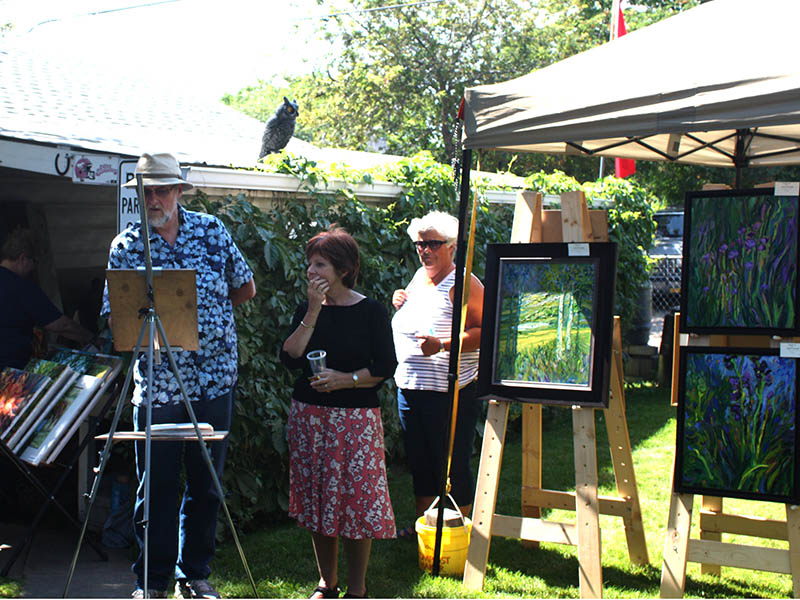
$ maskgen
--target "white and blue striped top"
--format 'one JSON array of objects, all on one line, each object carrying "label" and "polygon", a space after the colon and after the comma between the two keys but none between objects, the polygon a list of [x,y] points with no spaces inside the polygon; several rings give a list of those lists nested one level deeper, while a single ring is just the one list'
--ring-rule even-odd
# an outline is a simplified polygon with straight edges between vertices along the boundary
[{"label": "white and blue striped top", "polygon": [[[448,293],[455,283],[455,270],[451,271],[437,286],[429,286],[421,283],[421,268],[414,277],[406,290],[408,295],[407,299],[391,320],[396,354],[399,363],[394,376],[395,382],[400,389],[407,389],[446,392],[448,388],[447,374],[449,369],[450,351],[445,351],[429,356],[423,355],[417,334],[433,335],[439,338],[451,338],[453,304]],[[477,377],[479,351],[475,351],[461,353],[460,363],[459,386],[461,389]]]}]

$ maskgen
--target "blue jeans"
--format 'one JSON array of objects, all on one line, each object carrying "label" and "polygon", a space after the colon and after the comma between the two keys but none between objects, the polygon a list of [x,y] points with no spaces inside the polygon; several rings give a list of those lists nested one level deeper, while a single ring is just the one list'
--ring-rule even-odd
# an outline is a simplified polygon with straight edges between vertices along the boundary
[{"label": "blue jeans", "polygon": [[[148,588],[155,590],[166,590],[172,577],[190,579],[206,579],[210,573],[209,563],[214,556],[217,514],[222,502],[198,442],[161,441],[151,443],[150,483],[149,564]],[[132,568],[137,576],[137,583],[140,588],[144,586],[144,529],[141,523],[144,513],[145,442],[136,442],[136,463],[139,482],[134,515],[135,527],[140,553]],[[230,429],[234,390],[215,399],[192,402],[192,408],[198,421],[210,423],[217,431]],[[182,401],[177,404],[153,406],[152,423],[192,422]],[[228,438],[222,441],[207,442],[217,477],[222,481]],[[146,406],[134,407],[133,419],[136,430],[144,430],[146,426]],[[176,514],[176,499],[181,481],[181,465],[185,468],[185,485],[180,511]]]},{"label": "blue jeans", "polygon": [[[407,458],[412,477],[415,496],[438,496],[441,489],[441,478],[447,455],[447,431],[450,419],[448,393],[430,391],[398,389],[398,408],[400,424],[403,431]],[[473,451],[476,424],[480,413],[480,402],[476,398],[476,383],[472,382],[459,391],[459,405],[450,471],[451,495],[460,507],[472,504],[474,496],[474,477],[470,462]]]}]

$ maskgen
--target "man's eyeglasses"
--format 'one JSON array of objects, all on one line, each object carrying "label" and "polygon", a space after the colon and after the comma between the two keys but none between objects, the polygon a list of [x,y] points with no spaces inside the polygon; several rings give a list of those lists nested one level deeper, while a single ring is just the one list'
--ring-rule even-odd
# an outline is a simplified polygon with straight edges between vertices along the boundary
[{"label": "man's eyeglasses", "polygon": [[414,243],[418,251],[421,251],[428,247],[432,251],[436,251],[443,246],[446,242],[445,240],[424,240],[420,241],[415,241]]},{"label": "man's eyeglasses", "polygon": [[145,187],[144,190],[145,196],[155,195],[157,198],[162,199],[166,198],[175,188],[175,184],[170,186],[159,186]]}]

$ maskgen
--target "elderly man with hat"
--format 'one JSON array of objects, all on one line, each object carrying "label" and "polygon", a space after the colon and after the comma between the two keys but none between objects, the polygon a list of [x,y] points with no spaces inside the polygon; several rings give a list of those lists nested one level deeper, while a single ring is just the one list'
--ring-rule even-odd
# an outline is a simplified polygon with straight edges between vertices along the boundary
[{"label": "elderly man with hat", "polygon": [[[229,430],[231,421],[234,390],[237,379],[238,359],[233,307],[252,298],[256,292],[252,272],[224,226],[215,216],[185,210],[178,202],[183,191],[193,187],[183,177],[177,160],[170,154],[142,154],[134,172],[142,175],[150,233],[152,267],[196,270],[199,339],[199,350],[174,352],[179,373],[198,421],[211,423],[215,430]],[[132,568],[138,578],[133,598],[145,597],[143,548],[144,476],[150,477],[151,493],[150,499],[148,596],[164,598],[172,576],[176,579],[176,596],[186,598],[215,598],[220,596],[208,581],[209,563],[214,555],[217,515],[221,502],[198,442],[152,442],[150,472],[144,473],[144,443],[136,442],[136,458],[139,486],[134,516],[141,553]],[[167,361],[153,365],[152,424],[190,421],[176,378]],[[129,226],[112,240],[108,265],[109,269],[130,269],[145,266],[141,223]],[[144,431],[146,424],[147,380],[147,359],[142,355],[134,365],[134,428]],[[208,444],[218,477],[222,480],[227,441],[218,441]],[[178,516],[176,506],[182,464],[185,470],[185,486]],[[112,317],[106,288],[102,314]],[[137,186],[135,178],[124,186]]]}]

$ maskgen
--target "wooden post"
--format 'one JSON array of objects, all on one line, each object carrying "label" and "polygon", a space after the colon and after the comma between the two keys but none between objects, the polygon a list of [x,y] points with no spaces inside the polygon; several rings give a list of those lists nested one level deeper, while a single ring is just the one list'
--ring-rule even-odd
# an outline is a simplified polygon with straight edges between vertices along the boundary
[{"label": "wooden post", "polygon": [[[542,488],[542,404],[524,404],[522,411],[522,480],[525,485],[538,489]],[[511,237],[511,243],[541,243],[543,236],[543,209],[542,194],[529,191],[522,191],[517,194]],[[541,514],[541,507],[528,505],[525,501],[526,496],[522,495],[521,513],[523,517],[539,518]],[[539,547],[539,543],[534,541],[523,541],[524,546],[531,548]]]},{"label": "wooden post", "polygon": [[672,363],[672,369],[670,402],[671,406],[678,406],[679,374],[680,348],[680,328],[681,312],[676,312],[674,317],[673,328],[673,343],[672,350],[673,354]]},{"label": "wooden post", "polygon": [[673,492],[671,496],[666,537],[663,554],[663,560],[660,595],[661,598],[682,598],[684,592],[690,527],[692,514],[693,495],[687,494],[678,494]]},{"label": "wooden post", "polygon": [[490,400],[488,408],[475,497],[472,519],[473,523],[463,581],[464,586],[469,589],[480,590],[483,585],[492,535],[492,522],[495,510],[501,464],[510,403],[506,401]]},{"label": "wooden post", "polygon": [[[718,514],[723,512],[723,498],[703,495],[701,503],[702,509],[701,509],[699,526],[700,526],[699,537],[704,540],[718,541],[722,541],[722,533],[715,530],[709,531],[707,525],[709,521],[709,513]],[[720,565],[706,564],[701,564],[701,574],[721,576],[721,569]]]},{"label": "wooden post", "polygon": [[793,588],[793,596],[800,599],[800,508],[795,505],[786,504],[787,536],[789,543],[789,553],[790,565]]},{"label": "wooden post", "polygon": [[[542,404],[525,403],[522,408],[522,475],[523,487],[533,488],[538,490],[542,489]],[[535,518],[541,518],[541,510],[539,506],[531,505],[526,502],[528,495],[522,494],[521,516]],[[524,541],[524,545],[529,548],[536,548],[540,544],[535,541]]]},{"label": "wooden post", "polygon": [[596,445],[596,436],[594,410],[574,407],[572,411],[573,423],[574,460],[576,475],[576,518],[578,538],[579,584],[581,598],[602,598],[601,538],[599,524],[598,488]]},{"label": "wooden post", "polygon": [[525,190],[517,193],[514,215],[512,225],[512,229],[510,243],[537,243],[541,242],[542,232],[542,194],[535,192]]},{"label": "wooden post", "polygon": [[608,407],[604,412],[618,496],[629,500],[629,513],[622,516],[627,540],[629,558],[633,564],[642,565],[649,564],[649,560],[640,507],[635,473],[632,462],[632,452],[625,411],[625,403],[622,358],[621,327],[619,316],[615,316],[614,320],[611,379],[611,396]]},{"label": "wooden post", "polygon": [[[602,587],[601,535],[599,524],[598,486],[595,419],[593,409],[573,408],[574,457],[576,477],[576,519],[578,535],[579,584],[581,598],[602,598]],[[592,240],[591,223],[589,218],[588,207],[583,192],[569,192],[561,195],[562,235],[564,242],[583,242]]]}]

